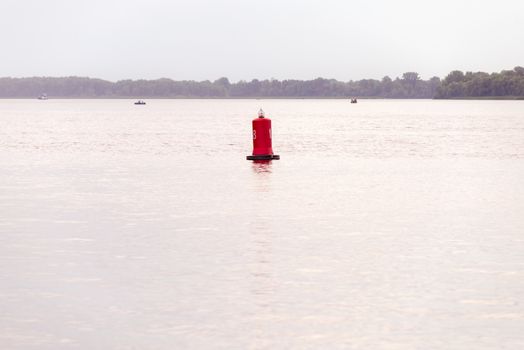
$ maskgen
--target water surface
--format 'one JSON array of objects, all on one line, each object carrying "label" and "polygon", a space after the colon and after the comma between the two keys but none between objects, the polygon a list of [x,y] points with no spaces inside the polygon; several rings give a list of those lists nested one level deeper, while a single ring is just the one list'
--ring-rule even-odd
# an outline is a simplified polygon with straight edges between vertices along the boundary
[{"label": "water surface", "polygon": [[[135,106],[130,100],[0,100],[0,347],[7,349],[516,349],[524,347],[524,105],[522,101],[360,100],[357,105],[345,100],[149,100],[147,106]],[[274,149],[282,158],[266,165],[244,160],[251,151],[250,122],[261,106],[273,121]]]}]

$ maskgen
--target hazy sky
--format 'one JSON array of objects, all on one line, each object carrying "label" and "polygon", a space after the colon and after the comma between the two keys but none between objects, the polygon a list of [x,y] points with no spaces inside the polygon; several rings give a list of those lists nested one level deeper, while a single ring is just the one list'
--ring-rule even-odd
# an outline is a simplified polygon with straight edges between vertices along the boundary
[{"label": "hazy sky", "polygon": [[524,0],[430,0],[257,0],[143,0],[0,0],[0,76],[89,76],[111,80],[166,77],[178,80],[214,80],[225,75],[233,81],[257,79],[310,79],[318,77],[333,78],[344,81],[368,78],[396,77],[407,71],[416,71],[425,79],[435,75],[442,77],[454,69],[492,72],[524,65]]}]

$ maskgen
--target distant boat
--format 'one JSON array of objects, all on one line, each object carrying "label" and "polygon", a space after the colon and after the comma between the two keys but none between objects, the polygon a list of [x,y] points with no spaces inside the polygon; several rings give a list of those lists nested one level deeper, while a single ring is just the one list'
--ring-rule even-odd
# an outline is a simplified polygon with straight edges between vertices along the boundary
[{"label": "distant boat", "polygon": [[143,100],[139,100],[134,103],[136,105],[146,105],[146,102],[142,101]]},{"label": "distant boat", "polygon": [[355,98],[351,98],[351,103],[357,103],[357,99]]},{"label": "distant boat", "polygon": [[47,94],[44,93],[42,94],[37,98],[40,100],[47,100],[48,98]]}]

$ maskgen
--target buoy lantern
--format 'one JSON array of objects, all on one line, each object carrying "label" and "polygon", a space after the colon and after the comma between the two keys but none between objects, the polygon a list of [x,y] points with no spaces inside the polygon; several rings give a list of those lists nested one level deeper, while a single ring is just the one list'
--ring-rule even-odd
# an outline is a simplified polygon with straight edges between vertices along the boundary
[{"label": "buoy lantern", "polygon": [[253,146],[253,150],[252,155],[245,157],[249,160],[267,160],[280,159],[280,156],[273,154],[272,145],[272,137],[271,120],[265,117],[264,111],[261,108],[258,114],[258,118],[255,118],[252,122]]}]

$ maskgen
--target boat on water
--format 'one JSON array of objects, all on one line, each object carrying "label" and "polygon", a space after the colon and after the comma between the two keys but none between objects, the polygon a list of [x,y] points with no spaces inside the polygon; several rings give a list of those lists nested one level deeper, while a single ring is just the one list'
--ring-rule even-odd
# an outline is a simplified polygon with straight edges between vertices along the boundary
[{"label": "boat on water", "polygon": [[142,100],[139,100],[134,103],[136,105],[146,105],[146,102]]},{"label": "boat on water", "polygon": [[42,94],[37,98],[40,100],[47,100],[48,98],[47,94],[44,93]]}]

